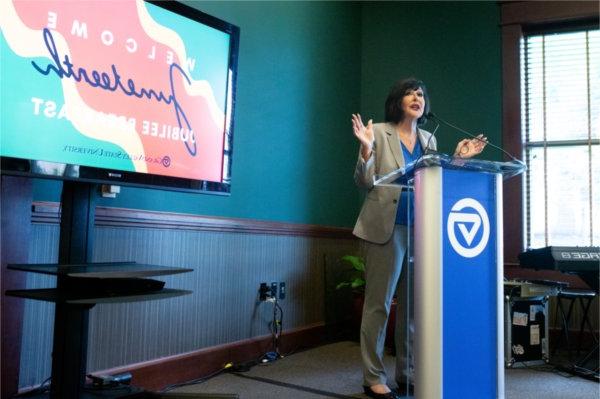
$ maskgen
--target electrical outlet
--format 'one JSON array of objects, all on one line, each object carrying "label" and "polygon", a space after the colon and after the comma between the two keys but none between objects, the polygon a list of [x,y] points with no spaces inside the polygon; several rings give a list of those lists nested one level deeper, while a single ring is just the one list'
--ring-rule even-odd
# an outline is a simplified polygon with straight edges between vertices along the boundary
[{"label": "electrical outlet", "polygon": [[284,298],[285,300],[286,292],[286,283],[284,282],[280,282],[279,287],[279,299],[283,300]]},{"label": "electrical outlet", "polygon": [[272,298],[276,299],[277,297],[278,286],[277,282],[272,282],[271,285],[271,289],[270,294],[271,298]]},{"label": "electrical outlet", "polygon": [[264,282],[260,284],[259,291],[259,297],[260,301],[266,301],[266,300],[269,296],[269,287],[268,287],[266,282]]}]

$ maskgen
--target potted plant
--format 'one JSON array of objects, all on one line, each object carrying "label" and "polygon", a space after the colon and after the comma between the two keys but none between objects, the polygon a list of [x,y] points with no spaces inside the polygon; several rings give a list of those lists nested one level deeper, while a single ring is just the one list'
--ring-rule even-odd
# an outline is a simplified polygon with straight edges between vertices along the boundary
[{"label": "potted plant", "polygon": [[349,279],[341,282],[337,284],[336,289],[340,289],[345,287],[349,287],[356,293],[364,295],[364,291],[365,281],[364,277],[365,267],[365,263],[362,257],[351,255],[345,255],[340,259],[345,263],[351,266]]},{"label": "potted plant", "polygon": [[351,290],[352,293],[351,298],[352,303],[350,309],[350,325],[352,333],[351,335],[354,336],[360,331],[360,327],[362,316],[362,312],[364,301],[365,279],[365,262],[362,257],[353,255],[345,255],[338,259],[342,266],[341,275],[344,279],[336,285],[336,290]]}]

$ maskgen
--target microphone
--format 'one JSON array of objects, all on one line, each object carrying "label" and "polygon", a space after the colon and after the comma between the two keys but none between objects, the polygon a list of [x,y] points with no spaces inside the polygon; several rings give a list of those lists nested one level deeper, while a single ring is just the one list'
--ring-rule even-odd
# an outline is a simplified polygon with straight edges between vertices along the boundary
[{"label": "microphone", "polygon": [[446,121],[436,115],[432,112],[428,112],[425,116],[430,119],[440,122],[461,132],[474,139],[480,141],[485,142],[492,147],[497,149],[512,159],[510,160],[516,161],[521,164],[524,162],[520,160],[500,147],[481,138],[469,132]]},{"label": "microphone", "polygon": [[[437,151],[433,150],[432,151],[429,147],[431,140],[434,136],[440,125],[437,122],[437,125],[431,134],[428,140],[427,141],[425,148],[421,157],[425,156],[425,155],[433,153],[437,153]],[[427,118],[433,119],[433,115],[430,111],[424,116]]]}]

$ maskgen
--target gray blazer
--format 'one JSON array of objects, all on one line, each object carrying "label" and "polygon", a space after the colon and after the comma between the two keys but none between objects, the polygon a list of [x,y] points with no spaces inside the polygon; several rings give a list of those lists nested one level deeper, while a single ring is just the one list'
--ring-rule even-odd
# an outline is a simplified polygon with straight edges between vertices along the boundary
[{"label": "gray blazer", "polygon": [[[384,175],[404,166],[405,163],[397,134],[392,123],[378,123],[373,125],[375,138],[372,154],[368,161],[364,162],[360,153],[359,154],[354,174],[354,178],[357,185],[368,190],[365,200],[353,231],[354,235],[367,241],[379,244],[384,244],[390,239],[394,228],[400,193],[400,188],[392,187],[377,187],[373,185],[375,175]],[[418,136],[424,152],[431,136],[428,149],[437,150],[437,145],[435,137],[425,130],[418,129]]]}]

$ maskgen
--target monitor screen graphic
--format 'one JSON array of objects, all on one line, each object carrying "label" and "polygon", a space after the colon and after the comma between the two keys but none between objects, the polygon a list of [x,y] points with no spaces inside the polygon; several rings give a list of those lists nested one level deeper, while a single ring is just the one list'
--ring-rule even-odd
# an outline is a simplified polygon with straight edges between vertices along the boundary
[{"label": "monitor screen graphic", "polygon": [[[176,2],[148,2],[140,0],[34,1],[9,0],[3,3],[0,19],[1,35],[1,111],[0,154],[3,158],[3,173],[12,169],[40,176],[183,189],[205,189],[212,186],[216,191],[229,191],[232,142],[232,123],[239,28]],[[6,165],[20,165],[19,160],[27,161],[28,167],[11,167]]]}]

